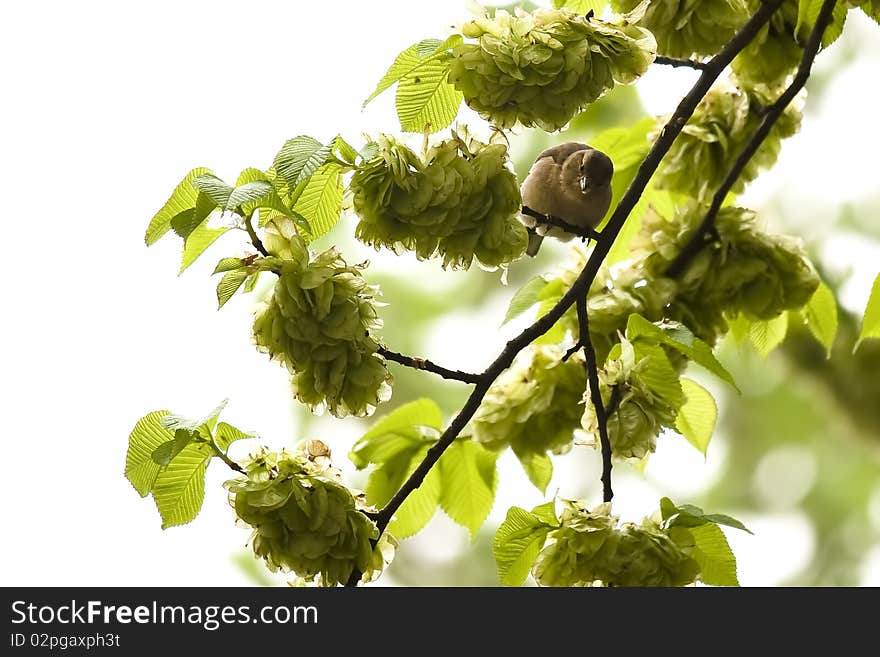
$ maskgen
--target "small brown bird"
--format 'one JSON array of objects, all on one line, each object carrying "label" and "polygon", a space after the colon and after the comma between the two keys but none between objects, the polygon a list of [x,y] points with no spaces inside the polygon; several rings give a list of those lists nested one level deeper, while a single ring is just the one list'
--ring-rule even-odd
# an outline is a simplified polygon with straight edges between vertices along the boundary
[{"label": "small brown bird", "polygon": [[[521,187],[523,205],[539,213],[556,217],[570,224],[585,228],[594,228],[599,225],[607,212],[612,198],[611,180],[613,173],[613,163],[606,154],[583,143],[568,142],[544,150],[537,157]],[[530,256],[536,255],[544,237],[549,235],[566,242],[575,236],[560,228],[541,223],[532,216],[522,215],[520,219],[529,229],[529,243],[526,253]]]}]

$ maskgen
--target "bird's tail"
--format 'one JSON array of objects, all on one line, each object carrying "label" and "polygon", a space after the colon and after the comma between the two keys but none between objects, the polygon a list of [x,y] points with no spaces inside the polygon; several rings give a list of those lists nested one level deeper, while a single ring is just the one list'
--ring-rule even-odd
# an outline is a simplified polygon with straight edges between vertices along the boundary
[{"label": "bird's tail", "polygon": [[528,245],[526,251],[526,255],[533,257],[537,254],[543,240],[544,236],[537,233],[533,228],[528,231]]}]

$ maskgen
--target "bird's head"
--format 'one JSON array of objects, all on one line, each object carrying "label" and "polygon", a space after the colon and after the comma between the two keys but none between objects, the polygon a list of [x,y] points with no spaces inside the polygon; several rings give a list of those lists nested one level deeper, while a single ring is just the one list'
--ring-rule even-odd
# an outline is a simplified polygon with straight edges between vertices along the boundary
[{"label": "bird's head", "polygon": [[595,189],[610,185],[613,172],[613,164],[610,158],[601,151],[590,148],[574,154],[578,159],[578,176],[581,192],[586,194]]}]

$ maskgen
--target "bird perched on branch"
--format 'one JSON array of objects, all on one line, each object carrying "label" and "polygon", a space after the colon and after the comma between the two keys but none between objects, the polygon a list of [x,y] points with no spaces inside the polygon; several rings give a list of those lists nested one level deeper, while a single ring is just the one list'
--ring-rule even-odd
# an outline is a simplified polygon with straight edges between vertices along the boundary
[{"label": "bird perched on branch", "polygon": [[[613,173],[613,163],[606,154],[583,143],[567,142],[544,150],[537,157],[521,187],[523,205],[533,211],[559,219],[578,227],[592,229],[600,224],[608,210],[612,198],[611,180]],[[529,241],[526,253],[530,256],[536,255],[544,237],[549,235],[566,242],[575,236],[559,227],[543,223],[537,218],[523,214],[520,219],[529,229]]]}]

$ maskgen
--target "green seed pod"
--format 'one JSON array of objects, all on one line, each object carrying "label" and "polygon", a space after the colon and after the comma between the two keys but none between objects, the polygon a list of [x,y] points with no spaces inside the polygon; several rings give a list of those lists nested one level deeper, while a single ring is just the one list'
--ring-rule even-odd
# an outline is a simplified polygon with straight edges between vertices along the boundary
[{"label": "green seed pod", "polygon": [[[722,183],[746,144],[762,120],[761,111],[772,99],[764,92],[751,91],[747,92],[730,85],[720,85],[713,88],[701,102],[664,160],[657,175],[657,186],[662,189],[668,189],[708,202]],[[771,167],[775,162],[781,147],[781,140],[791,136],[799,130],[801,119],[800,101],[788,106],[756,153],[751,159],[731,190],[737,194],[764,169]]]},{"label": "green seed pod", "polygon": [[338,479],[338,472],[308,453],[269,452],[264,450],[252,457],[244,467],[246,476],[227,481],[225,485],[230,492],[229,499],[238,519],[253,528],[251,544],[256,556],[263,559],[270,570],[293,572],[306,581],[318,580],[323,587],[346,583],[355,568],[363,572],[366,580],[375,578],[385,566],[389,546],[394,542],[390,536],[374,548],[370,543],[380,535],[375,525],[362,511],[359,501]]},{"label": "green seed pod", "polygon": [[499,144],[488,145],[460,135],[431,147],[424,161],[403,144],[385,135],[378,137],[376,155],[359,167],[352,178],[350,186],[354,209],[360,219],[355,231],[358,239],[378,249],[383,246],[396,252],[402,249],[413,251],[421,260],[441,255],[444,267],[469,268],[474,258],[488,268],[505,265],[521,256],[527,244],[527,233],[517,217],[522,202],[516,176],[508,167],[507,147]]},{"label": "green seed pod", "polygon": [[[679,408],[655,393],[642,376],[649,363],[648,359],[638,359],[631,343],[624,339],[621,343],[621,356],[607,361],[599,371],[600,387],[607,407],[611,396],[611,389],[616,386],[620,392],[619,402],[607,418],[607,428],[613,456],[617,459],[641,459],[656,450],[656,439],[663,427],[673,427]],[[581,422],[590,439],[585,444],[598,448],[600,444],[599,426],[594,407],[590,400],[590,394],[588,390],[584,395],[585,407]]]},{"label": "green seed pod", "polygon": [[[765,85],[776,87],[784,83],[786,79],[797,67],[804,52],[796,39],[795,30],[798,23],[798,0],[784,0],[781,7],[774,13],[770,20],[732,62],[732,70],[743,83],[750,86]],[[750,14],[754,13],[760,4],[760,0],[748,0]]]},{"label": "green seed pod", "polygon": [[309,262],[307,248],[298,238],[292,238],[300,258],[281,261],[279,278],[269,301],[256,316],[253,331],[257,347],[286,366],[291,373],[293,390],[296,398],[317,411],[325,407],[336,417],[369,415],[380,402],[389,399],[391,378],[381,357],[376,354],[377,344],[368,334],[381,326],[373,301],[376,290],[365,282],[358,267],[349,267],[335,249],[325,251]]},{"label": "green seed pod", "polygon": [[600,505],[590,511],[583,502],[564,501],[565,507],[560,519],[561,527],[550,534],[551,543],[538,554],[532,573],[538,584],[544,586],[659,586],[663,587],[684,586],[693,583],[701,573],[700,565],[691,557],[688,549],[679,545],[653,520],[646,519],[639,525],[631,523],[618,524],[618,518],[611,515],[610,503]]},{"label": "green seed pod", "polygon": [[[720,210],[714,223],[719,238],[709,242],[695,255],[677,278],[679,293],[673,307],[680,315],[689,313],[703,323],[723,324],[722,315],[734,316],[741,312],[749,320],[766,320],[778,316],[782,311],[799,309],[807,303],[818,286],[819,279],[799,240],[786,236],[770,235],[756,228],[754,212],[740,208],[728,207]],[[658,215],[650,213],[644,218],[642,228],[631,244],[634,254],[643,256],[643,265],[648,275],[663,275],[680,250],[689,240],[705,216],[706,208],[692,201],[682,208],[673,221],[666,221]],[[673,313],[671,318],[682,321],[701,337],[700,332],[688,320]],[[726,329],[718,327],[721,334]]]},{"label": "green seed pod", "polygon": [[500,450],[508,446],[520,457],[532,454],[544,454],[548,451],[559,453],[569,450],[582,413],[579,405],[586,385],[586,376],[581,355],[576,355],[562,363],[563,349],[556,346],[532,346],[516,359],[513,365],[498,378],[486,395],[472,422],[473,437],[491,449]]},{"label": "green seed pod", "polygon": [[717,53],[747,20],[750,14],[744,0],[690,0],[684,3],[677,0],[650,0],[646,5],[637,0],[613,0],[612,8],[619,13],[633,12],[626,17],[629,21],[652,32],[657,41],[657,54],[675,58],[688,58],[692,56],[711,56]]},{"label": "green seed pod", "polygon": [[517,124],[554,131],[566,125],[575,114],[609,90],[616,83],[629,84],[642,75],[654,59],[655,43],[649,31],[630,25],[617,25],[581,15],[567,9],[538,9],[530,13],[517,9],[514,15],[499,9],[494,15],[478,18],[462,26],[462,34],[472,41],[456,46],[448,80],[464,95],[465,103],[499,128],[509,128]]}]

